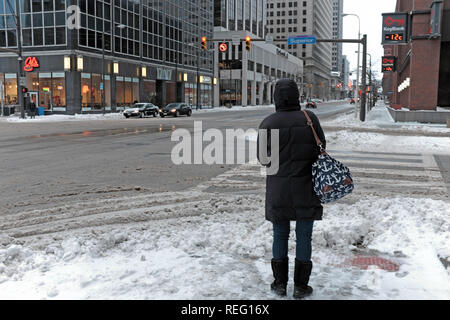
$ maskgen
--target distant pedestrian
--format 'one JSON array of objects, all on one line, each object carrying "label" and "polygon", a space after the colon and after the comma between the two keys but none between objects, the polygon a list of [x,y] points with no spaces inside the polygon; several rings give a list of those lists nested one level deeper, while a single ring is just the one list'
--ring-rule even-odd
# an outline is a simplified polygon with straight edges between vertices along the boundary
[{"label": "distant pedestrian", "polygon": [[32,119],[34,119],[36,114],[37,108],[36,109],[36,104],[32,101],[30,104],[30,115]]},{"label": "distant pedestrian", "polygon": [[[312,164],[318,159],[319,151],[311,129],[307,124],[307,120],[299,105],[299,92],[296,82],[287,78],[277,81],[274,96],[276,112],[265,119],[259,128],[269,130],[279,129],[279,169],[277,174],[267,176],[266,189],[265,215],[267,220],[273,223],[273,257],[271,264],[275,281],[271,285],[272,291],[281,296],[286,296],[289,266],[288,251],[288,242],[290,231],[290,221],[296,221],[296,253],[294,279],[294,289],[293,298],[300,299],[312,294],[313,289],[308,285],[313,265],[311,260],[312,252],[312,235],[314,221],[322,219],[323,208],[313,189],[312,176]],[[318,119],[313,112],[307,111],[319,136],[325,147],[325,137]],[[267,154],[271,154],[270,143]]]}]

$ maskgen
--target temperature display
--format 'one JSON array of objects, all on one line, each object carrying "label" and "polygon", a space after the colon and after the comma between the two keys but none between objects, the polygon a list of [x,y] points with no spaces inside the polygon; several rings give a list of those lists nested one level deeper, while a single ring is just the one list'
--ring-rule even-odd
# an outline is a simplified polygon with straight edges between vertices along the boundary
[{"label": "temperature display", "polygon": [[391,33],[389,34],[385,34],[385,40],[388,41],[396,41],[403,42],[404,38],[404,34],[402,33]]}]

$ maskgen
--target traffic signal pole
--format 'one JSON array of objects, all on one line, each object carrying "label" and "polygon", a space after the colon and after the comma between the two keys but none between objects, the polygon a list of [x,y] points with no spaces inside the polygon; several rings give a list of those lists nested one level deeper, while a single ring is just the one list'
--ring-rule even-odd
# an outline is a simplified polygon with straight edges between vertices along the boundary
[{"label": "traffic signal pole", "polygon": [[15,12],[16,24],[16,36],[18,48],[18,77],[17,81],[18,87],[18,97],[19,107],[20,105],[21,118],[24,119],[25,117],[24,101],[24,97],[22,89],[22,87],[20,84],[21,79],[23,76],[23,67],[22,46],[22,42],[20,18],[20,2],[19,0],[15,0],[16,8]]},{"label": "traffic signal pole", "polygon": [[[363,55],[362,78],[361,95],[360,116],[360,120],[364,122],[366,117],[366,101],[367,79],[366,81],[367,73],[367,35],[365,34],[362,39],[316,39],[316,43],[357,43],[363,45]],[[246,39],[241,39],[241,41],[246,41],[248,44],[250,41],[263,42],[267,41],[264,39],[249,39],[249,37],[244,38]],[[228,42],[236,40],[234,39],[211,39],[207,41],[220,42]],[[273,39],[272,42],[287,42],[286,38],[281,39]],[[355,105],[357,102],[355,100]]]},{"label": "traffic signal pole", "polygon": [[360,115],[360,119],[363,123],[365,121],[366,113],[366,102],[367,78],[366,80],[367,74],[367,35],[363,35],[362,43],[363,45],[363,52],[362,73],[362,79],[361,98]]}]

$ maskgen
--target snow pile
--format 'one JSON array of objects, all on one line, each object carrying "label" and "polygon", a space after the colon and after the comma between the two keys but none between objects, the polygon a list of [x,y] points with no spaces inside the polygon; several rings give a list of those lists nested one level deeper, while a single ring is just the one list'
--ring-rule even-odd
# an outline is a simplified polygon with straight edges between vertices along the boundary
[{"label": "snow pile", "polygon": [[33,120],[29,117],[23,119],[18,116],[13,116],[2,118],[0,116],[0,121],[5,121],[13,123],[37,123],[56,122],[79,121],[107,120],[117,120],[124,119],[123,113],[106,113],[105,115],[101,114],[86,114],[64,115],[58,115],[36,116]]},{"label": "snow pile", "polygon": [[338,144],[340,146],[346,146],[342,149],[349,150],[355,150],[371,152],[398,152],[400,149],[403,152],[417,153],[419,151],[422,153],[447,153],[450,149],[450,137],[435,137],[413,136],[399,136],[387,133],[383,134],[367,132],[359,132],[343,130],[339,131],[329,131],[324,129],[328,147],[330,149],[336,149]]},{"label": "snow pile", "polygon": [[[258,195],[230,196],[211,201],[218,207],[214,214],[163,220],[110,231],[102,234],[72,238],[48,246],[45,252],[33,252],[16,245],[0,250],[0,299],[18,298],[33,299],[49,298],[62,299],[275,299],[268,289],[272,279],[270,267],[272,232],[272,225],[264,220],[263,197]],[[352,205],[337,203],[326,207],[324,221],[316,223],[313,235],[313,253],[314,267],[311,283],[316,289],[313,299],[450,299],[449,273],[440,262],[438,257],[449,257],[450,206],[443,201],[394,198],[386,199],[367,197]],[[363,271],[347,264],[357,249],[368,252],[374,251],[400,265],[399,271],[393,274],[373,267]],[[290,241],[290,254],[295,253],[295,241]],[[293,229],[290,239],[296,239]]]},{"label": "snow pile", "polygon": [[358,115],[356,119],[354,113],[339,116],[333,119],[322,121],[322,125],[327,126],[340,126],[350,128],[387,128],[410,132],[412,131],[417,132],[435,132],[450,133],[450,128],[446,128],[446,124],[423,124],[416,122],[394,122],[386,106],[379,103],[367,114],[365,122],[361,122]]}]

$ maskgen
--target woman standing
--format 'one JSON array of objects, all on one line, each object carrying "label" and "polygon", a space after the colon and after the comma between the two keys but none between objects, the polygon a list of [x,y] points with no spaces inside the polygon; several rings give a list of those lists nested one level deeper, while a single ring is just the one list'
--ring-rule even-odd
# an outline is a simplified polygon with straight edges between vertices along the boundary
[{"label": "woman standing", "polygon": [[[308,285],[313,265],[311,260],[312,252],[312,235],[314,221],[322,219],[323,208],[319,199],[313,190],[312,175],[312,164],[318,159],[319,151],[311,129],[307,124],[307,120],[301,109],[297,84],[293,80],[283,79],[276,83],[274,96],[276,112],[268,117],[261,123],[260,128],[268,131],[268,137],[273,129],[279,129],[279,171],[274,175],[268,175],[266,182],[266,219],[273,223],[273,258],[271,262],[273,273],[275,279],[270,288],[279,296],[286,296],[289,266],[288,253],[288,242],[290,231],[290,221],[296,221],[296,253],[294,279],[294,289],[293,298],[300,299],[312,294],[313,289]],[[323,143],[324,149],[326,146],[325,137],[318,119],[313,112],[308,112],[316,131]],[[269,143],[267,154],[272,156]]]}]

